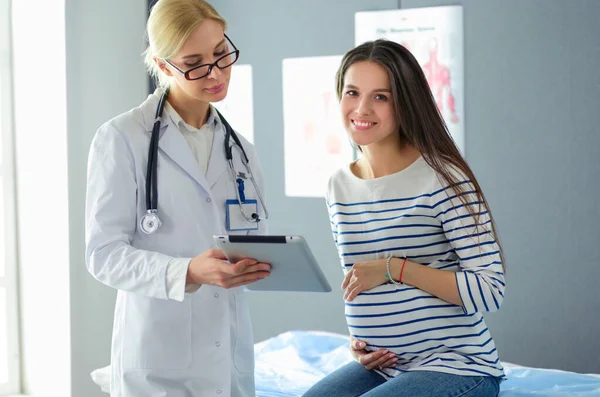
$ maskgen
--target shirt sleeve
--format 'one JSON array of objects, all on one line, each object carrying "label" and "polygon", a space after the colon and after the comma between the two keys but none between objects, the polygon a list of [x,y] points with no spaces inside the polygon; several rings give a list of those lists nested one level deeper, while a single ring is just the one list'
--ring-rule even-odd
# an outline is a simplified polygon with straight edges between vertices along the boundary
[{"label": "shirt sleeve", "polygon": [[338,235],[337,226],[334,221],[332,215],[331,206],[327,197],[325,202],[329,216],[330,226],[334,242],[337,249],[338,239]]},{"label": "shirt sleeve", "polygon": [[[504,298],[505,279],[499,246],[493,233],[488,209],[477,198],[473,184],[467,180],[463,179],[460,183],[466,203],[462,202],[451,187],[440,185],[440,189],[432,195],[433,207],[437,217],[441,222],[444,232],[454,251],[458,257],[461,270],[456,273],[456,281],[463,304],[464,314],[472,314],[478,312],[491,312],[499,309]],[[469,211],[469,207],[473,211],[475,218]]]}]

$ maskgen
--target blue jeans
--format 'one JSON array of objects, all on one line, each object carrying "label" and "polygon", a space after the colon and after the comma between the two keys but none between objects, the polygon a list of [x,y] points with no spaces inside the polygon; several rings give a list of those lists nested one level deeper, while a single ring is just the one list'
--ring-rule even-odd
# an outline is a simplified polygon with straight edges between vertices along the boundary
[{"label": "blue jeans", "polygon": [[351,362],[322,379],[303,395],[306,397],[393,397],[477,397],[496,397],[499,392],[499,379],[493,377],[475,376],[463,376],[430,371],[417,371],[407,372],[388,381],[376,372],[367,370],[364,366],[356,362]]}]

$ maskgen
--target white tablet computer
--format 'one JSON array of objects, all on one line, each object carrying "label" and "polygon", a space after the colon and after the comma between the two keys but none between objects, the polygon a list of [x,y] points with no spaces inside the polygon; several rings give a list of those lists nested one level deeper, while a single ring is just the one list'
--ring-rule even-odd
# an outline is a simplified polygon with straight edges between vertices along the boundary
[{"label": "white tablet computer", "polygon": [[252,258],[262,262],[271,264],[271,274],[265,279],[246,285],[246,289],[253,291],[284,291],[307,292],[330,292],[331,288],[327,280],[303,237],[299,236],[278,236],[272,235],[268,236],[250,235],[215,235],[214,240],[223,251],[230,262],[234,263],[243,258]]}]

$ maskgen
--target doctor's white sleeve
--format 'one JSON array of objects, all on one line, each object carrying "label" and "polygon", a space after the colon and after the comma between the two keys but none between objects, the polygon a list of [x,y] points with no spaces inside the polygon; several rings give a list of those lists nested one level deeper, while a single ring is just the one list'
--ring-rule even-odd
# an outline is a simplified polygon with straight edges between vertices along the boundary
[{"label": "doctor's white sleeve", "polygon": [[192,293],[197,291],[201,285],[195,284],[186,284],[188,267],[192,258],[174,258],[169,261],[167,268],[167,293],[168,299],[180,301],[183,301],[185,293]]},{"label": "doctor's white sleeve", "polygon": [[89,271],[97,280],[111,287],[121,290],[161,299],[168,299],[167,278],[168,263],[174,258],[161,253],[138,249],[130,245],[136,229],[137,215],[137,184],[133,154],[122,134],[109,124],[105,124],[98,131],[92,142],[88,162],[85,223],[86,231],[86,264]]}]

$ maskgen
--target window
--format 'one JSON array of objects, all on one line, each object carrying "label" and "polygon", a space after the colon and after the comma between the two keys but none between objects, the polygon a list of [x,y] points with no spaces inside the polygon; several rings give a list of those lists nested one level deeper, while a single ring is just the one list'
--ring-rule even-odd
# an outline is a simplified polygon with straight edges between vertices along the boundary
[{"label": "window", "polygon": [[20,385],[19,372],[20,368],[18,330],[17,272],[16,249],[16,237],[14,165],[12,106],[12,79],[11,66],[12,62],[10,24],[10,0],[0,0],[0,153],[0,396],[19,393]]}]

